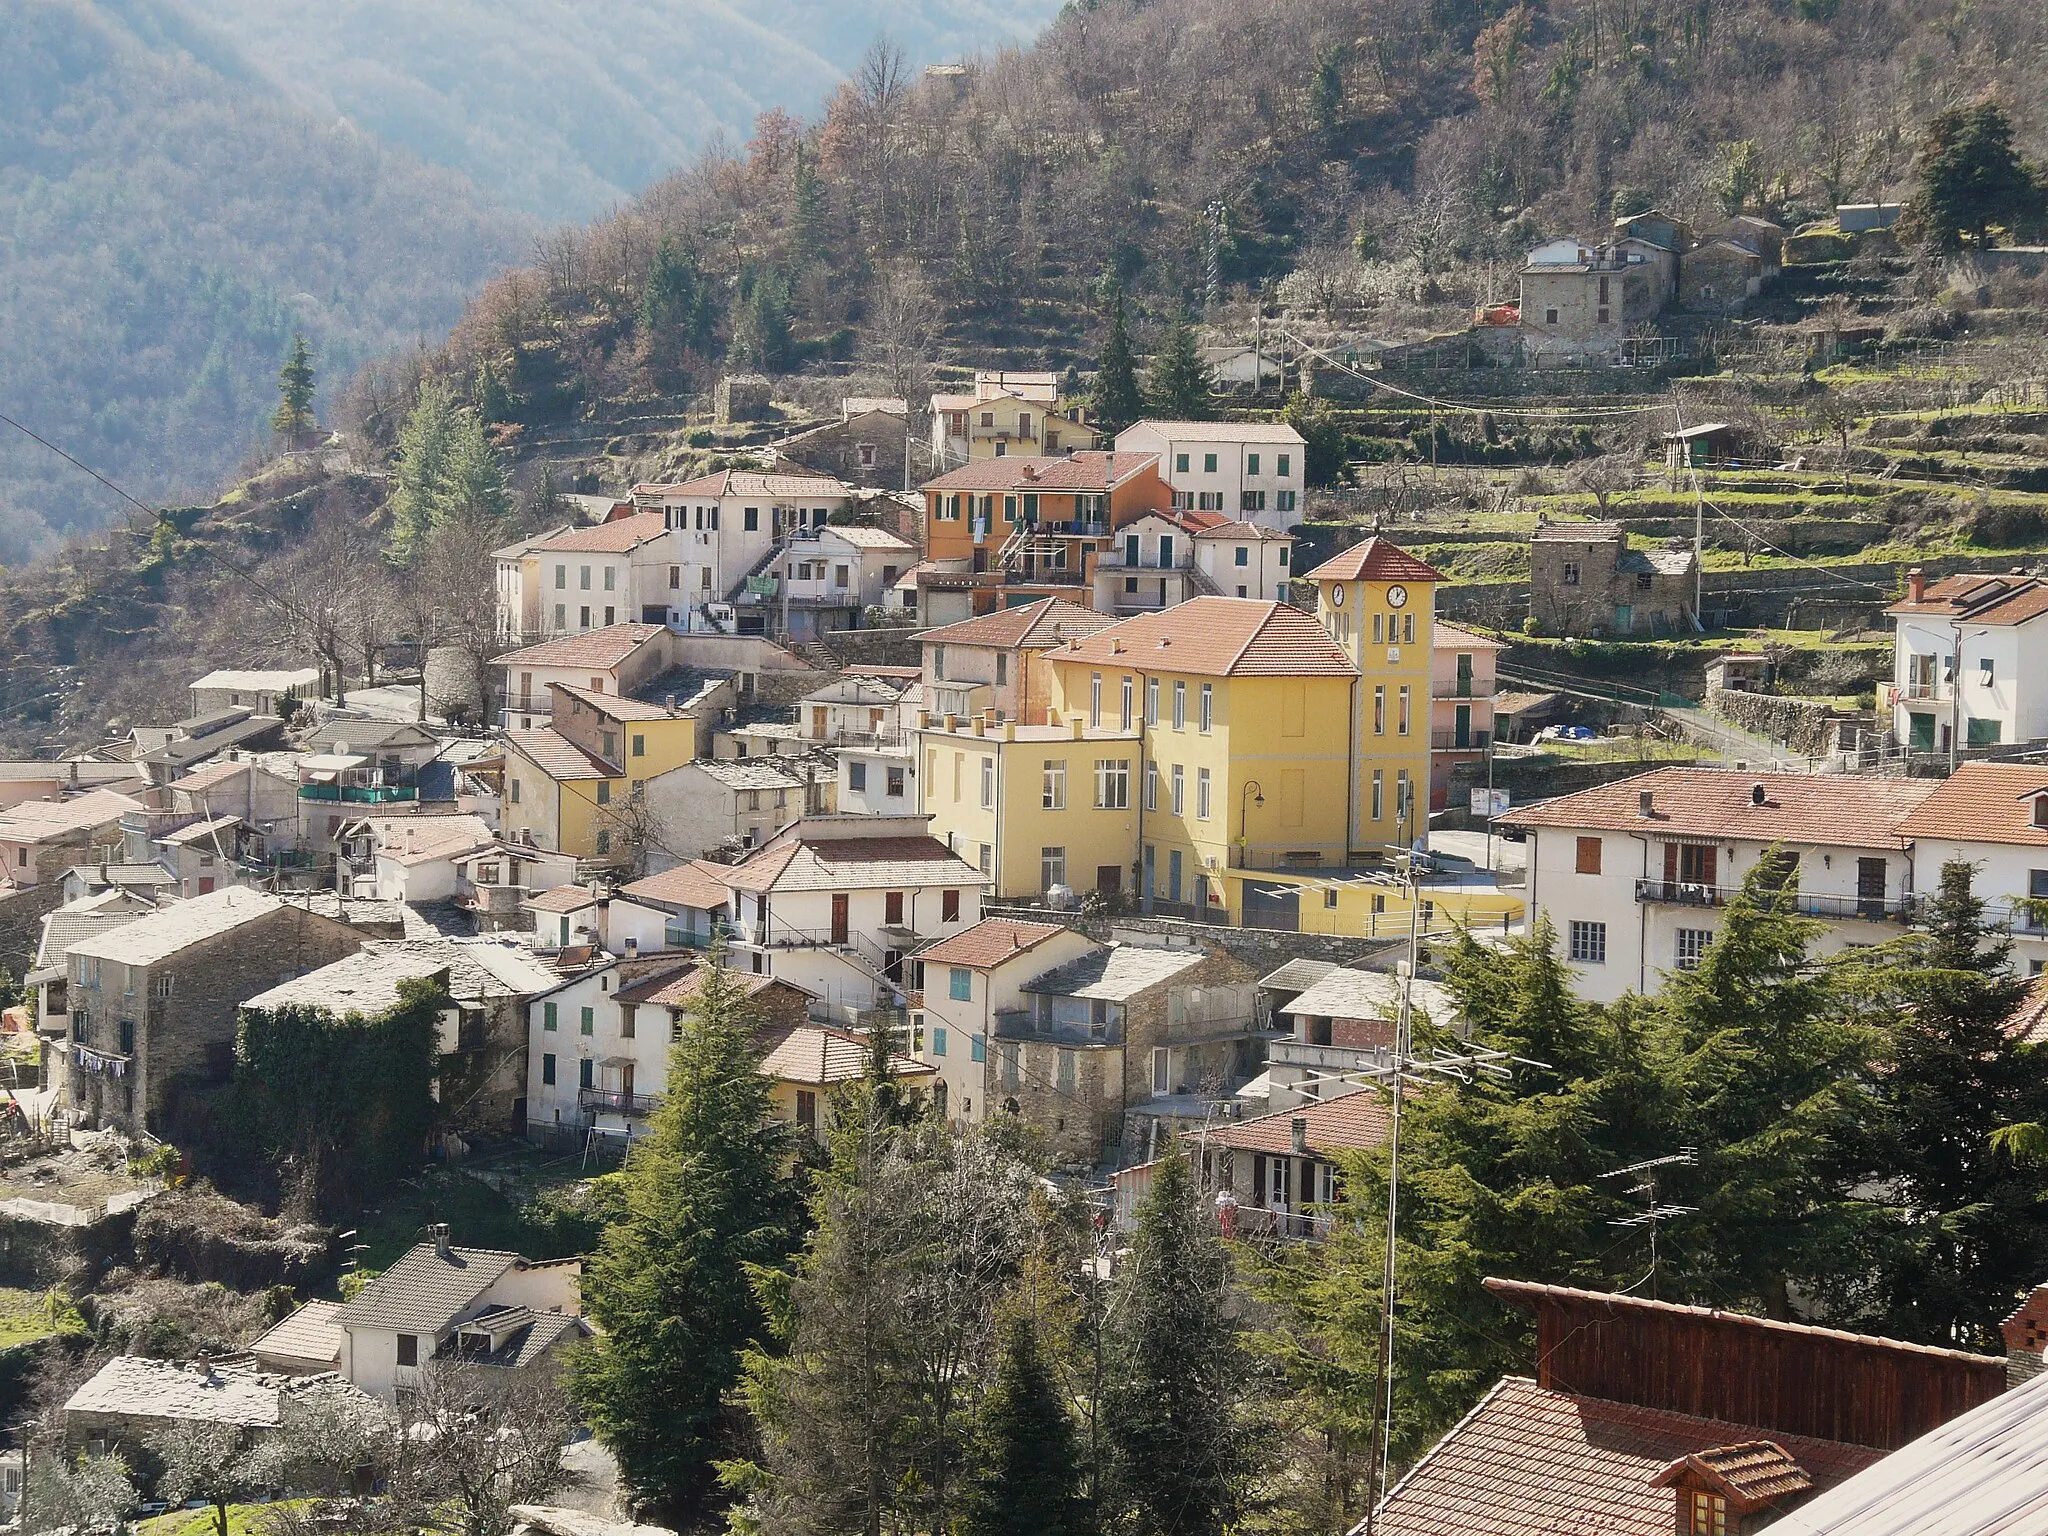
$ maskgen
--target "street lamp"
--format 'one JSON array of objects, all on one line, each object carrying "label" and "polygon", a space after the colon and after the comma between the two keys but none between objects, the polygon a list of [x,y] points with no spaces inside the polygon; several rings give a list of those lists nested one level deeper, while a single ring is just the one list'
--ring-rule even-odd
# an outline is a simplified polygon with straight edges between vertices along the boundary
[{"label": "street lamp", "polygon": [[1249,867],[1247,838],[1248,805],[1255,803],[1262,807],[1265,803],[1261,785],[1257,779],[1245,782],[1240,796],[1241,804],[1239,845],[1240,849],[1240,867]]}]

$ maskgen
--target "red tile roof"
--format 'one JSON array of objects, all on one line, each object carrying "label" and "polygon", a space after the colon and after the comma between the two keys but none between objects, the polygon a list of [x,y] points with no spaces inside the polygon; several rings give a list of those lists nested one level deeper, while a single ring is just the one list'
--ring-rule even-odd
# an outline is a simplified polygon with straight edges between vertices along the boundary
[{"label": "red tile roof", "polygon": [[1000,648],[1045,648],[1058,645],[1069,639],[1089,636],[1117,622],[1108,616],[1055,597],[1048,597],[924,632],[918,637],[922,643]]},{"label": "red tile roof", "polygon": [[1373,536],[1347,550],[1341,552],[1306,574],[1303,579],[1312,581],[1333,580],[1417,581],[1434,582],[1446,579],[1436,569],[1379,536]]},{"label": "red tile roof", "polygon": [[[1221,521],[1199,528],[1196,537],[1208,539],[1233,539],[1264,542],[1294,542],[1294,535],[1245,521]],[[1198,513],[1183,513],[1182,516],[1203,516]],[[1205,514],[1213,518],[1218,514]]]},{"label": "red tile roof", "polygon": [[556,781],[609,778],[620,776],[616,770],[551,728],[508,732],[503,736],[508,748],[515,750]]},{"label": "red tile roof", "polygon": [[[765,1052],[760,1071],[765,1075],[778,1080],[815,1086],[829,1086],[861,1077],[869,1042],[850,1032],[822,1025],[805,1024],[789,1026],[764,1038]],[[930,1076],[935,1069],[908,1057],[896,1056],[891,1060],[893,1077]]]},{"label": "red tile roof", "polygon": [[986,918],[918,953],[917,959],[924,962],[981,969],[988,969],[1035,948],[1058,934],[1069,931],[1063,925],[1034,923],[1004,918]]},{"label": "red tile roof", "polygon": [[1909,838],[1992,842],[2023,846],[2048,847],[2048,828],[2033,825],[2033,798],[2048,791],[2048,766],[2013,763],[1974,762],[1959,765],[1954,775],[1942,781],[1902,820],[1901,831]]},{"label": "red tile roof", "polygon": [[769,843],[729,870],[725,882],[733,889],[755,891],[886,889],[928,886],[980,886],[983,875],[935,837],[915,835],[842,838],[793,838]]},{"label": "red tile roof", "polygon": [[[622,1001],[675,1008],[683,1007],[704,988],[707,966],[702,962],[692,961],[659,972],[620,990],[616,996]],[[808,998],[815,996],[807,990],[780,978],[728,969],[725,974],[743,998],[750,999],[772,987],[780,987]]]},{"label": "red tile roof", "polygon": [[1918,603],[1908,598],[1886,609],[1892,615],[1926,614],[1950,617],[1969,616],[1973,622],[2014,625],[2048,610],[2048,587],[2032,576],[2017,571],[2006,573],[1958,573],[1927,584]]},{"label": "red tile roof", "polygon": [[636,514],[588,527],[576,529],[532,546],[536,553],[575,552],[606,553],[627,553],[667,532],[665,516],[658,512]]},{"label": "red tile roof", "polygon": [[593,667],[605,671],[628,660],[637,650],[668,632],[662,624],[629,623],[609,626],[574,635],[562,636],[495,657],[492,665],[508,667]]},{"label": "red tile roof", "polygon": [[[1733,770],[1676,767],[1656,770],[1610,784],[1540,802],[1501,818],[1514,826],[1600,829],[1709,840],[1726,839],[1875,848],[1904,847],[1910,814],[1936,791],[1936,781],[1820,775],[1759,774]],[[1640,796],[1652,795],[1651,815],[1641,815]],[[1765,797],[1761,804],[1754,802],[1754,789],[1761,784]]]},{"label": "red tile roof", "polygon": [[973,461],[925,483],[925,491],[1035,491],[1101,493],[1113,488],[1158,459],[1156,454],[1085,450],[1069,456],[1010,456]]},{"label": "red tile roof", "polygon": [[1652,1487],[1699,1486],[1723,1493],[1737,1513],[1748,1514],[1815,1488],[1810,1474],[1775,1441],[1759,1440],[1690,1453],[1674,1461],[1652,1480]]},{"label": "red tile roof", "polygon": [[650,494],[664,497],[695,496],[714,498],[726,496],[797,497],[849,497],[852,489],[830,475],[802,473],[771,473],[727,469],[686,482],[636,485],[635,494]]},{"label": "red tile roof", "polygon": [[1155,613],[1136,615],[1056,653],[1062,661],[1214,676],[1357,676],[1356,667],[1318,621],[1298,608],[1275,602],[1202,595]]},{"label": "red tile roof", "polygon": [[682,719],[687,717],[674,714],[663,706],[559,682],[554,682],[551,688],[583,703],[602,716],[619,722]]},{"label": "red tile roof", "polygon": [[709,911],[727,904],[729,893],[721,879],[727,867],[700,860],[694,860],[666,871],[629,883],[619,893],[627,899],[679,905]]},{"label": "red tile roof", "polygon": [[530,910],[558,913],[573,913],[598,905],[598,899],[582,886],[570,884],[532,895],[524,904]]},{"label": "red tile roof", "polygon": [[1505,650],[1507,643],[1440,619],[1433,622],[1432,642],[1435,647],[1454,650],[1477,649]]},{"label": "red tile roof", "polygon": [[2017,1008],[2004,1022],[2003,1028],[2008,1038],[2016,1043],[2034,1045],[2048,1039],[2048,972],[2032,981],[2025,996]]},{"label": "red tile roof", "polygon": [[1344,1096],[1209,1129],[1204,1133],[1185,1133],[1192,1139],[1201,1134],[1208,1144],[1255,1152],[1290,1154],[1294,1149],[1292,1121],[1305,1120],[1305,1146],[1309,1152],[1327,1156],[1343,1151],[1368,1149],[1382,1144],[1390,1127],[1390,1107],[1386,1095],[1377,1088],[1366,1088]]},{"label": "red tile roof", "polygon": [[[1407,1473],[1384,1500],[1375,1523],[1380,1536],[1669,1536],[1674,1529],[1676,1495],[1652,1482],[1677,1459],[1758,1440],[1755,1427],[1544,1390],[1525,1377],[1506,1377]],[[1831,1487],[1882,1458],[1882,1450],[1773,1432],[1770,1438],[1819,1488]]]}]

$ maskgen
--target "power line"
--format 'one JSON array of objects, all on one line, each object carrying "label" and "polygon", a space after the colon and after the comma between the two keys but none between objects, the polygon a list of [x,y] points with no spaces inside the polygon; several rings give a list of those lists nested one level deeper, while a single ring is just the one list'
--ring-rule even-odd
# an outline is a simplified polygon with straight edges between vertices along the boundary
[{"label": "power line", "polygon": [[1432,397],[1391,384],[1306,342],[1297,335],[1283,329],[1277,332],[1305,353],[1380,390],[1434,409],[1473,415],[1542,419],[1613,419],[1650,414],[1666,409],[1663,405],[1568,407],[1558,408],[1481,407]]}]

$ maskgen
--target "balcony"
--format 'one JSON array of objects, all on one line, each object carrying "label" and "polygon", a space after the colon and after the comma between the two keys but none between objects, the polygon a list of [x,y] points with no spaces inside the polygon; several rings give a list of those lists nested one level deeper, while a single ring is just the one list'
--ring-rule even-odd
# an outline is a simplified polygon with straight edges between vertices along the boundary
[{"label": "balcony", "polygon": [[1079,1020],[1064,1021],[1041,1017],[1031,1008],[996,1009],[993,1018],[992,1039],[1052,1043],[1075,1047],[1116,1045],[1122,1042],[1121,1021],[1106,1019],[1100,1023]]},{"label": "balcony", "polygon": [[1386,1053],[1383,1049],[1366,1046],[1341,1046],[1309,1043],[1286,1036],[1271,1039],[1268,1046],[1268,1065],[1294,1067],[1312,1071],[1340,1073],[1356,1071],[1379,1063]]},{"label": "balcony", "polygon": [[629,1091],[583,1088],[579,1090],[579,1107],[586,1112],[602,1111],[642,1118],[651,1116],[662,1104],[664,1096]]},{"label": "balcony", "polygon": [[419,791],[413,786],[379,785],[345,785],[310,783],[299,786],[299,798],[306,800],[375,805],[417,800]]},{"label": "balcony", "polygon": [[1911,701],[1926,701],[1949,700],[1953,695],[1952,683],[1944,681],[1914,681],[1902,685],[1899,690],[1900,699]]},{"label": "balcony", "polygon": [[1003,574],[1006,584],[1072,586],[1077,587],[1084,585],[1084,579],[1080,571],[1065,569],[1048,569],[1036,571],[1006,570]]},{"label": "balcony", "polygon": [[[1909,895],[1896,897],[1869,897],[1796,891],[1794,908],[1802,915],[1826,919],[1908,922],[1917,914],[1917,898]],[[1640,879],[1635,882],[1637,902],[1713,909],[1724,906],[1741,893],[1741,887],[1703,884],[1693,882]]]},{"label": "balcony", "polygon": [[1486,751],[1491,743],[1491,732],[1483,730],[1471,730],[1461,733],[1454,730],[1445,730],[1431,732],[1431,749],[1438,751]]}]

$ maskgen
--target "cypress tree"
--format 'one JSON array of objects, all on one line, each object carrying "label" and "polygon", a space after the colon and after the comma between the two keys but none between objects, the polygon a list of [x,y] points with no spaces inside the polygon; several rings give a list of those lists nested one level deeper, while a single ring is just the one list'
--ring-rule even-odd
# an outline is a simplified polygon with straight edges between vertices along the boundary
[{"label": "cypress tree", "polygon": [[1243,1418],[1247,1365],[1228,1306],[1230,1283],[1223,1243],[1207,1226],[1185,1158],[1171,1154],[1157,1163],[1152,1185],[1138,1207],[1137,1224],[1110,1323],[1109,1362],[1100,1408],[1117,1522],[1141,1536],[1220,1536],[1235,1523],[1250,1469],[1249,1440]]},{"label": "cypress tree", "polygon": [[270,420],[271,429],[288,447],[295,446],[304,435],[312,431],[316,425],[312,407],[315,391],[315,371],[312,365],[310,347],[303,335],[295,335],[291,354],[280,369],[279,380],[280,402]]},{"label": "cypress tree", "polygon": [[965,1536],[1079,1536],[1085,1527],[1085,1507],[1077,1496],[1079,1457],[1075,1428],[1060,1399],[1035,1325],[1028,1313],[1018,1310],[1005,1323],[995,1377],[982,1410],[981,1467],[968,1503]]},{"label": "cypress tree", "polygon": [[1156,415],[1171,420],[1202,420],[1211,414],[1211,397],[1214,385],[1212,370],[1203,358],[1192,327],[1183,318],[1167,328],[1150,372],[1149,406]]},{"label": "cypress tree", "polygon": [[1119,289],[1112,294],[1109,329],[1099,361],[1093,397],[1093,410],[1106,431],[1113,433],[1135,422],[1144,413],[1144,402],[1140,391],[1127,329],[1123,295]]},{"label": "cypress tree", "polygon": [[770,1094],[745,993],[714,953],[670,1053],[668,1094],[624,1172],[626,1220],[607,1229],[583,1283],[584,1302],[605,1333],[573,1358],[572,1386],[579,1403],[635,1490],[677,1521],[701,1515],[712,1490],[712,1461],[729,1449],[724,1400],[740,1374],[742,1354],[766,1326],[751,1272],[781,1263],[791,1247],[792,1228],[781,1131],[769,1118]]}]

